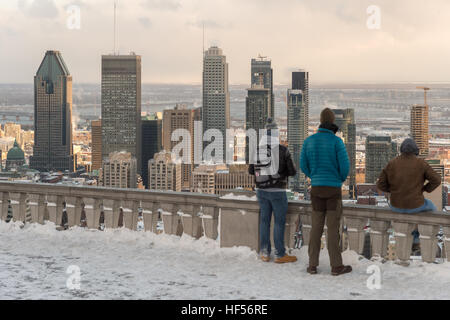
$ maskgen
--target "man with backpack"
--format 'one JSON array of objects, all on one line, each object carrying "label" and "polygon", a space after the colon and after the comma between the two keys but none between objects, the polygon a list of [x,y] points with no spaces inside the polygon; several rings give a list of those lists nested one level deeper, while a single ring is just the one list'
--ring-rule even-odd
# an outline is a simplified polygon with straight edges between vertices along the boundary
[{"label": "man with backpack", "polygon": [[266,134],[262,136],[259,145],[258,158],[256,163],[250,163],[249,168],[249,174],[254,175],[255,179],[257,197],[260,205],[260,252],[262,261],[269,262],[271,252],[270,231],[271,217],[273,211],[275,224],[274,227],[275,263],[286,263],[298,261],[296,257],[287,255],[284,243],[284,237],[286,218],[288,207],[288,203],[286,191],[288,177],[296,175],[296,169],[292,160],[288,149],[279,143],[277,124],[269,117],[266,126]]},{"label": "man with backpack", "polygon": [[309,266],[306,271],[311,274],[316,274],[319,263],[319,257],[321,246],[321,240],[326,218],[328,237],[327,244],[331,267],[331,275],[338,275],[353,271],[351,266],[344,266],[342,260],[340,241],[340,224],[342,213],[342,195],[341,191],[342,183],[346,180],[350,167],[348,155],[343,141],[335,135],[338,129],[335,123],[335,115],[331,109],[325,107],[320,114],[320,125],[317,133],[305,139],[302,149],[300,163],[301,169],[305,175],[311,179],[312,225],[310,236],[308,251],[309,255]]}]

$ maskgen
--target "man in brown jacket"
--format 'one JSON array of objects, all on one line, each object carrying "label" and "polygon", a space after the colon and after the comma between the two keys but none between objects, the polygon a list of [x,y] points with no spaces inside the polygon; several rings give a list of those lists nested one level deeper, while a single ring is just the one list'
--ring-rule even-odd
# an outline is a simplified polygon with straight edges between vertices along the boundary
[{"label": "man in brown jacket", "polygon": [[413,139],[407,138],[401,145],[401,155],[390,161],[382,171],[378,179],[377,184],[378,189],[384,192],[390,193],[390,206],[392,211],[402,213],[415,213],[425,211],[436,211],[435,205],[429,200],[424,198],[423,191],[430,193],[440,185],[441,181],[440,175],[431,168],[429,164],[422,159],[417,157],[419,150]]}]

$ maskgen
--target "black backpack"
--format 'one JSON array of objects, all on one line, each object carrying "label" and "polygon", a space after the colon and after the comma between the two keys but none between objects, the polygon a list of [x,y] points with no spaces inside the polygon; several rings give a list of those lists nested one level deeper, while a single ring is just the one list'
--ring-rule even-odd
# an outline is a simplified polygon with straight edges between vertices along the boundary
[{"label": "black backpack", "polygon": [[277,172],[276,174],[270,174],[270,169],[272,165],[272,151],[270,145],[267,145],[267,162],[262,162],[258,153],[258,157],[257,162],[254,166],[255,183],[258,188],[269,188],[275,185],[284,178]]}]

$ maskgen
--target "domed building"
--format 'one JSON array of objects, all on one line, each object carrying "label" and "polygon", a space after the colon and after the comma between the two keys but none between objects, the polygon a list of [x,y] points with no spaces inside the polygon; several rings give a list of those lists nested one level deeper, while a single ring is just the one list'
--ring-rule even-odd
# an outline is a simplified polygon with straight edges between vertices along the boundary
[{"label": "domed building", "polygon": [[25,162],[25,156],[24,152],[20,147],[17,142],[15,140],[13,148],[10,149],[7,154],[6,167],[5,166],[6,171],[15,171],[19,170],[24,166]]}]

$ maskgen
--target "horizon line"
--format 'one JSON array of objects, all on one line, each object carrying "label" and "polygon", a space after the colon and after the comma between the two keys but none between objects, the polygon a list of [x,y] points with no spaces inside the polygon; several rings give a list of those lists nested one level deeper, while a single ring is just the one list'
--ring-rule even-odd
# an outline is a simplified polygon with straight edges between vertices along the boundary
[{"label": "horizon line", "polygon": [[[391,85],[405,84],[403,85],[412,84],[450,84],[450,80],[446,81],[347,81],[343,82],[331,81],[323,81],[314,83],[310,83],[310,86],[339,85]],[[200,82],[141,82],[142,85],[185,85],[200,86],[203,84]],[[0,82],[0,85],[33,85],[33,82]],[[101,82],[73,82],[74,85],[101,85]],[[230,86],[248,86],[248,83],[229,83]],[[288,86],[291,84],[285,83],[274,83],[274,86]]]}]

